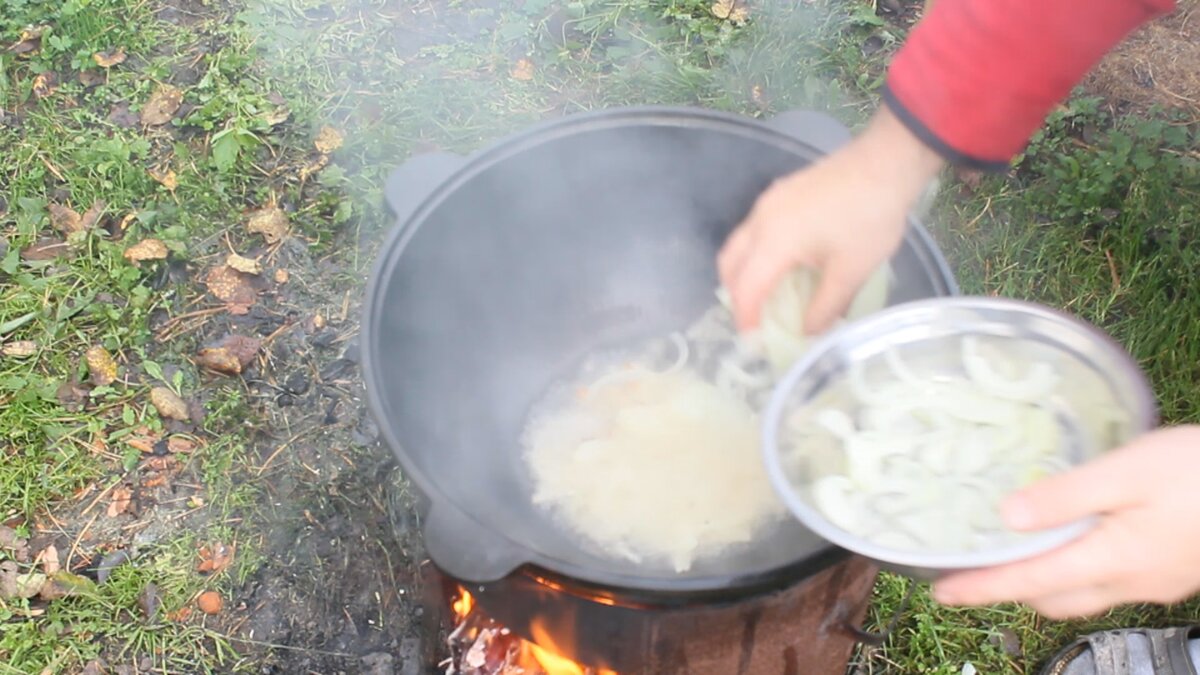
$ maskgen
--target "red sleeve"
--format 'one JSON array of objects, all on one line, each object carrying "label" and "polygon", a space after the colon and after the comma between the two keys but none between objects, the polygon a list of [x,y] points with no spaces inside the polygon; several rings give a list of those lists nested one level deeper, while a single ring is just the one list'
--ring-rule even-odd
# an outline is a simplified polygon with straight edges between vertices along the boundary
[{"label": "red sleeve", "polygon": [[1002,170],[1021,149],[1050,112],[1106,53],[1139,25],[1174,8],[1175,0],[938,0],[930,12],[915,28],[891,64],[883,100],[910,129],[951,162],[977,168]]}]

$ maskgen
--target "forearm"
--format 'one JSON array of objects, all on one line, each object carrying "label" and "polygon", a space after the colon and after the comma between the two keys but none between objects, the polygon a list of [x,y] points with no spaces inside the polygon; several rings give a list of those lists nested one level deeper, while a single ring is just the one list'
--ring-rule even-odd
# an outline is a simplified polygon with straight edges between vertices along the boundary
[{"label": "forearm", "polygon": [[938,0],[893,61],[885,91],[884,102],[911,132],[950,161],[973,168],[1002,169],[1024,145],[1054,105],[1063,99],[1103,55],[1139,25],[1173,8],[1175,0]]}]

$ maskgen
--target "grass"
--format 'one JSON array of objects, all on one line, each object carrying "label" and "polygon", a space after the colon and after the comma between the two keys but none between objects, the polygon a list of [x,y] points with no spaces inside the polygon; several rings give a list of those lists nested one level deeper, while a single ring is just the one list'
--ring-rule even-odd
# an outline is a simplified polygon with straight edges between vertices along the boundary
[{"label": "grass", "polygon": [[[353,288],[371,260],[370,246],[389,224],[379,196],[384,176],[413,152],[434,146],[463,153],[542,118],[616,105],[659,103],[699,105],[764,117],[792,108],[821,108],[856,126],[873,107],[887,56],[903,38],[903,29],[877,16],[873,3],[849,0],[755,3],[745,25],[713,16],[708,0],[526,0],[522,3],[446,0],[405,3],[248,0],[236,4],[114,0],[0,0],[0,46],[15,45],[32,26],[43,30],[31,52],[0,51],[0,230],[7,245],[0,255],[0,340],[35,344],[32,355],[0,357],[1,518],[24,537],[58,529],[68,542],[86,530],[78,515],[99,491],[143,470],[145,459],[123,441],[144,427],[155,433],[174,429],[148,401],[150,387],[169,384],[185,397],[206,401],[207,418],[192,432],[203,441],[183,464],[204,506],[135,552],[134,560],[82,594],[47,602],[0,599],[0,672],[75,671],[96,657],[116,664],[148,659],[162,672],[252,669],[255,655],[209,620],[177,618],[201,589],[233,592],[272,552],[255,550],[246,520],[261,500],[258,444],[270,422],[253,390],[238,379],[213,379],[192,365],[198,335],[157,339],[157,320],[191,312],[203,290],[174,272],[201,269],[230,248],[247,251],[254,239],[238,227],[247,211],[273,202],[286,206],[294,231],[314,259],[333,260],[344,285]],[[1140,118],[1114,117],[1102,101],[1078,95],[1049,121],[1011,176],[986,179],[973,189],[951,182],[929,218],[966,291],[1034,299],[1064,308],[1103,326],[1136,353],[1153,380],[1168,422],[1197,421],[1200,348],[1182,336],[1200,334],[1200,290],[1195,287],[1199,128],[1166,111]],[[857,657],[867,673],[957,673],[968,660],[984,673],[1025,673],[1073,634],[1099,626],[1184,622],[1198,607],[1124,608],[1094,623],[1048,623],[1019,606],[969,610],[938,607],[922,589],[888,645]],[[39,240],[62,239],[49,222],[51,202],[82,212],[102,199],[104,226],[66,239],[72,256],[38,261],[20,255]],[[160,128],[121,124],[117,110],[134,115],[164,81],[181,86],[185,109]],[[240,542],[235,566],[210,578],[194,572],[197,543],[214,540]],[[123,378],[95,387],[82,354],[97,345],[116,355]],[[129,244],[150,236],[168,244],[175,262],[132,265],[123,257]],[[901,579],[885,575],[877,587],[873,616],[884,622],[905,590]],[[346,137],[327,167],[315,172],[314,136],[329,124]],[[138,604],[150,583],[156,587],[162,611],[151,619]],[[97,558],[130,539],[114,531],[86,552]],[[123,47],[126,63],[104,70],[92,55]],[[193,19],[171,23],[160,10],[187,6]],[[175,171],[174,190],[157,182],[147,169]],[[84,390],[82,401],[65,400],[62,387],[75,382]],[[34,88],[52,73],[56,89],[41,99]]]}]

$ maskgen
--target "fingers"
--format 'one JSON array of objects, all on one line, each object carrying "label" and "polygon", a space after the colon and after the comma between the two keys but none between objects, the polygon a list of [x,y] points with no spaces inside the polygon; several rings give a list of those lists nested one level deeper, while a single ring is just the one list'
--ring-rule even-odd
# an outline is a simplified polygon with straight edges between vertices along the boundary
[{"label": "fingers", "polygon": [[804,324],[805,331],[809,336],[822,333],[829,329],[839,317],[843,315],[869,274],[871,269],[862,269],[841,258],[835,258],[828,261],[820,277],[820,282],[815,292],[806,314]]},{"label": "fingers", "polygon": [[1087,516],[1108,512],[1136,504],[1140,498],[1137,489],[1138,483],[1127,479],[1131,475],[1137,475],[1136,443],[1121,450],[1115,451],[1069,471],[1043,480],[1009,498],[1002,507],[1006,525],[1018,530],[1038,530],[1067,524]]},{"label": "fingers", "polygon": [[758,326],[763,306],[771,293],[790,270],[790,260],[782,254],[781,249],[766,249],[752,245],[746,256],[746,261],[735,273],[728,288],[733,299],[735,322],[739,331],[748,331]]},{"label": "fingers", "polygon": [[1093,587],[1049,596],[1030,601],[1029,605],[1040,614],[1050,619],[1057,620],[1084,618],[1101,614],[1122,601],[1108,587]]},{"label": "fingers", "polygon": [[945,578],[934,585],[934,596],[939,602],[949,605],[981,605],[1012,601],[1031,602],[1059,595],[1065,596],[1091,589],[1104,587],[1109,580],[1122,574],[1123,561],[1111,551],[1112,539],[1098,529],[1069,545],[1034,558],[994,568],[959,573]]}]

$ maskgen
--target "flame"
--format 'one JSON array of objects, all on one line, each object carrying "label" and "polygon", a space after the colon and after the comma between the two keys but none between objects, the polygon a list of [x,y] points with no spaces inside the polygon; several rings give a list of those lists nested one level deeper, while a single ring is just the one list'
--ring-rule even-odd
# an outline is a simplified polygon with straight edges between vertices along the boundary
[{"label": "flame", "polygon": [[457,618],[461,620],[470,614],[474,606],[474,600],[472,595],[465,589],[460,589],[460,594],[458,598],[453,601],[452,606]]},{"label": "flame", "polygon": [[530,628],[534,642],[527,643],[530,651],[540,667],[545,671],[546,675],[618,675],[615,671],[604,669],[588,669],[556,653],[560,651],[555,645],[550,635],[538,621],[534,621]]},{"label": "flame", "polygon": [[[594,669],[583,666],[559,654],[563,651],[556,646],[549,632],[542,623],[535,621],[530,628],[534,642],[521,640],[517,649],[508,652],[510,657],[516,659],[508,663],[524,668],[526,672],[538,675],[619,675],[614,671],[607,669]],[[468,590],[460,587],[458,595],[452,602],[452,608],[460,625],[465,623],[475,607],[475,600]],[[469,633],[472,637],[488,634],[489,642],[495,628],[491,628],[486,631]],[[513,644],[505,639],[503,643],[496,641],[497,648],[504,649],[503,644]],[[503,631],[502,635],[511,635],[507,631]]]}]

